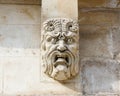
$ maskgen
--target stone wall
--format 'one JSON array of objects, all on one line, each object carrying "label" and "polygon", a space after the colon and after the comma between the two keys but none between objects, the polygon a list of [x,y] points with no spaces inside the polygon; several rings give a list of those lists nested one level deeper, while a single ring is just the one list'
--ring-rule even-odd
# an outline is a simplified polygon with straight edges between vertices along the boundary
[{"label": "stone wall", "polygon": [[119,62],[120,56],[119,58],[120,46],[120,32],[119,28],[120,24],[120,8],[120,1],[118,0],[79,0],[79,13],[80,33],[80,38],[81,36],[80,43],[80,53],[81,63],[80,61],[81,67],[81,76],[82,80],[81,84],[82,88],[82,93],[86,96],[119,96],[120,94],[120,66]]},{"label": "stone wall", "polygon": [[24,94],[28,91],[30,91],[32,86],[34,87],[35,83],[35,82],[39,82],[40,78],[39,76],[40,72],[39,73],[40,60],[39,62],[40,53],[39,49],[40,43],[40,13],[41,7],[40,9],[40,4],[39,0],[0,0],[0,46],[0,96],[10,96],[16,96],[16,94]]},{"label": "stone wall", "polygon": [[[120,34],[120,19],[119,21],[120,15],[120,1],[118,0],[78,0],[79,23],[80,29],[80,71],[78,75],[74,78],[63,83],[58,82],[50,78],[43,73],[40,58],[41,53],[40,51],[41,19],[41,4],[40,0],[0,0],[0,96],[120,96],[120,38],[119,40]],[[53,8],[52,6],[50,10]]]}]

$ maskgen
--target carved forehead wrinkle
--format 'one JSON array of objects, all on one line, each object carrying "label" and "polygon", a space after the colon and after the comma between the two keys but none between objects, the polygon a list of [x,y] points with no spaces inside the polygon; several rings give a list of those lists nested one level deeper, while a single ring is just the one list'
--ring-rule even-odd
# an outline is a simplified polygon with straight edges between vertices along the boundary
[{"label": "carved forehead wrinkle", "polygon": [[78,34],[71,32],[67,33],[69,34],[65,34],[65,36],[70,37],[76,37],[74,38],[78,37]]},{"label": "carved forehead wrinkle", "polygon": [[47,36],[52,37],[58,37],[59,35],[60,34],[56,34],[48,32],[45,34],[44,34],[46,39]]}]

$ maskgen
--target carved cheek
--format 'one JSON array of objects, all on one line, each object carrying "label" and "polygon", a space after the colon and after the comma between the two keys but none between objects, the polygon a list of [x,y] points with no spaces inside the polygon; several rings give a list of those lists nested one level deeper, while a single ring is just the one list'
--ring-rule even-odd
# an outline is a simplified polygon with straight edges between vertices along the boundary
[{"label": "carved cheek", "polygon": [[69,50],[73,53],[76,53],[78,50],[78,46],[75,42],[75,44],[72,44],[68,46]]},{"label": "carved cheek", "polygon": [[50,49],[53,45],[47,42],[45,43],[46,49],[46,50]]},{"label": "carved cheek", "polygon": [[50,51],[55,50],[56,46],[56,44],[53,44],[49,42],[46,42],[45,44],[47,52],[48,51]]}]

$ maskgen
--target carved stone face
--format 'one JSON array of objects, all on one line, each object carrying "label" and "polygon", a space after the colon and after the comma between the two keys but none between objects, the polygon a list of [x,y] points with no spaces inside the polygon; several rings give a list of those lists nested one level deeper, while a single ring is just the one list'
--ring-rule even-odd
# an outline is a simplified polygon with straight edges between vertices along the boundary
[{"label": "carved stone face", "polygon": [[79,31],[77,22],[71,19],[61,18],[57,18],[53,19],[50,19],[45,22],[44,21],[42,32],[42,47],[42,57],[43,63],[45,70],[44,72],[49,76],[59,81],[61,81],[69,79],[76,75],[79,71]]}]

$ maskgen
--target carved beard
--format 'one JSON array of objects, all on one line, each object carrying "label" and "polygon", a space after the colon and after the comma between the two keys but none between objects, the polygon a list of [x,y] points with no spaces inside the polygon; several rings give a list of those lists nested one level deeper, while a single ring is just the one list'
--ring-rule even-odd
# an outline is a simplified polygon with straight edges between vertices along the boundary
[{"label": "carved beard", "polygon": [[76,75],[77,74],[79,69],[78,68],[78,62],[76,58],[78,58],[77,55],[73,55],[71,51],[68,50],[64,52],[60,52],[56,49],[57,50],[53,50],[49,52],[46,52],[46,55],[45,53],[43,58],[44,58],[45,69],[45,73],[49,75],[51,77],[57,80],[61,81],[66,80]]},{"label": "carved beard", "polygon": [[[42,36],[41,40],[42,39],[41,45],[42,49],[42,57],[43,63],[45,70],[44,72],[49,76],[59,81],[62,81],[71,78],[77,74],[79,70],[79,49],[77,45],[78,41],[79,32],[78,23],[75,21],[71,19],[63,18],[56,18],[52,19],[49,19],[43,23],[43,29],[41,37]],[[63,48],[59,49],[61,45],[62,43],[62,47]],[[65,51],[64,49],[65,46]]]}]

